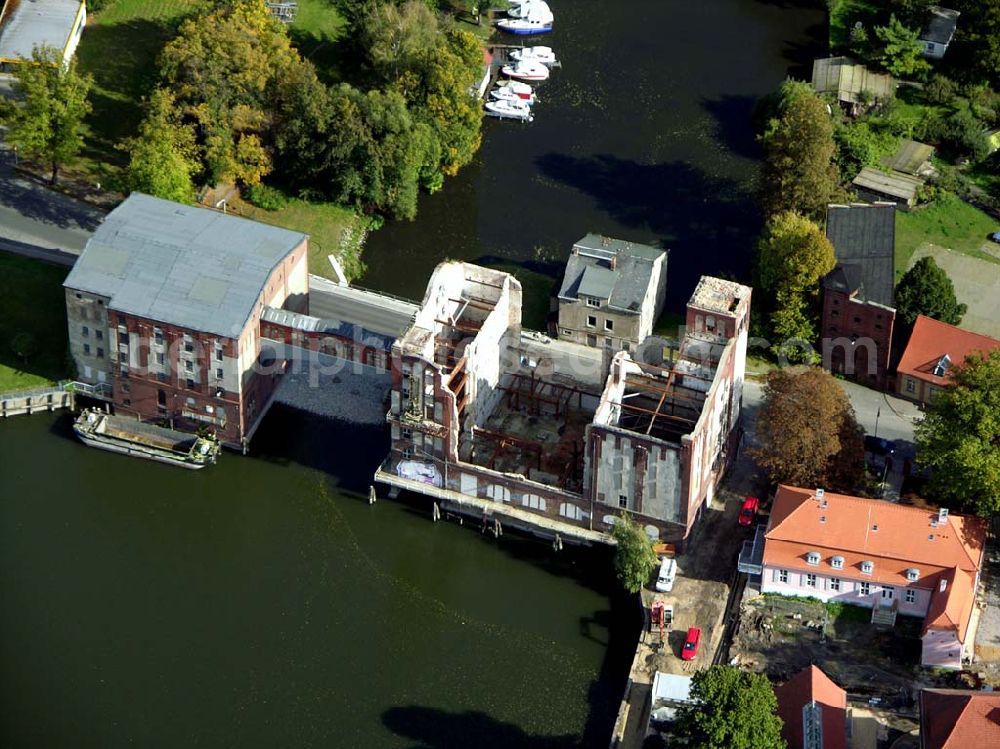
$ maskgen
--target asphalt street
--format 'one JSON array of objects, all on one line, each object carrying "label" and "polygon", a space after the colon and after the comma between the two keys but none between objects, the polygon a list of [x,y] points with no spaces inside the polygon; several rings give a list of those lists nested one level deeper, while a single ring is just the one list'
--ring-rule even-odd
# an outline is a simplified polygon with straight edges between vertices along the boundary
[{"label": "asphalt street", "polygon": [[31,248],[53,249],[78,255],[104,215],[100,210],[48,189],[18,174],[13,170],[14,153],[0,143],[0,249],[31,255]]}]

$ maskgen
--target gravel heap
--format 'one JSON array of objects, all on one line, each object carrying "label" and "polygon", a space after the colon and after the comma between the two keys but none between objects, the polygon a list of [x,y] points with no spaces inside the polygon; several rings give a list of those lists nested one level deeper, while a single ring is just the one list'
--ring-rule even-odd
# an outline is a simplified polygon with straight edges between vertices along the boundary
[{"label": "gravel heap", "polygon": [[370,367],[346,363],[340,368],[319,365],[299,360],[285,373],[275,395],[276,402],[308,412],[354,424],[371,425],[384,424],[391,381],[389,373],[377,372]]}]

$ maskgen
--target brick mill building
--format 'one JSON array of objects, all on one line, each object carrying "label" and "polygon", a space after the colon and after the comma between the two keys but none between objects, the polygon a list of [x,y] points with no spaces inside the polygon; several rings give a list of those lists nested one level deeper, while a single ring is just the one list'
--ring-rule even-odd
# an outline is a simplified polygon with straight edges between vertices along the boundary
[{"label": "brick mill building", "polygon": [[393,345],[391,405],[387,416],[391,429],[391,452],[375,476],[380,482],[434,497],[442,509],[522,527],[542,535],[586,542],[602,542],[622,511],[630,514],[654,538],[682,543],[713,494],[737,447],[751,290],[738,284],[704,276],[688,305],[688,333],[674,349],[646,344],[633,353],[620,351],[612,358],[610,376],[602,349],[555,339],[521,328],[521,284],[510,274],[465,263],[445,262],[436,268],[413,324]]},{"label": "brick mill building", "polygon": [[886,386],[895,316],[894,285],[895,205],[891,203],[829,205],[827,212],[827,236],[835,250],[836,266],[822,281],[821,333],[823,365],[833,372],[875,388],[882,389]]},{"label": "brick mill building", "polygon": [[190,432],[207,424],[227,446],[245,449],[269,404],[283,363],[261,353],[260,319],[265,308],[306,311],[308,298],[307,237],[303,234],[212,211],[134,193],[108,215],[88,242],[65,282],[70,351],[82,382],[105,385],[116,411],[149,420],[164,420]]}]

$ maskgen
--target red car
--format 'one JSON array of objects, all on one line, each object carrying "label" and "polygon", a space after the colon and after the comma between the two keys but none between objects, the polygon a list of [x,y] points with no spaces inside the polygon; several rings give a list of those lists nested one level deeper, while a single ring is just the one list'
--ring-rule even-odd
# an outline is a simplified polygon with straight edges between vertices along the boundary
[{"label": "red car", "polygon": [[742,505],[738,518],[739,525],[743,526],[747,526],[751,525],[755,517],[759,507],[759,498],[752,496],[747,496]]},{"label": "red car", "polygon": [[693,660],[697,655],[699,649],[701,636],[701,628],[693,627],[688,629],[686,637],[681,654],[682,660],[689,661]]}]

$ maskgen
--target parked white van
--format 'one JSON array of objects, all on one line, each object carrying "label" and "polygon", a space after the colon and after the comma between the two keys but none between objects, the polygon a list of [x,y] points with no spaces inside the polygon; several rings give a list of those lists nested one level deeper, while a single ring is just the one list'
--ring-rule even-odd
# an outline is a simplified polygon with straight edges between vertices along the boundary
[{"label": "parked white van", "polygon": [[655,589],[660,592],[670,592],[673,586],[676,574],[676,560],[671,557],[666,557],[662,560],[655,585]]}]

